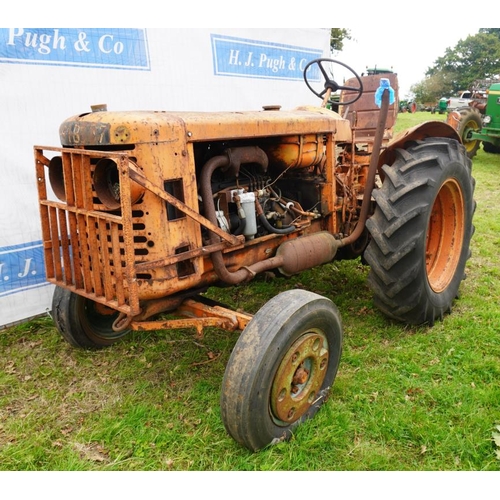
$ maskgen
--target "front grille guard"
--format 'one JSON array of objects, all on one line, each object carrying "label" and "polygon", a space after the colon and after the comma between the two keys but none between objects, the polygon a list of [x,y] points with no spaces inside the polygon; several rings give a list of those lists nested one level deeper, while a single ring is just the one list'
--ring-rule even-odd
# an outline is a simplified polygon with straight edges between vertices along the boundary
[{"label": "front grille guard", "polygon": [[[129,161],[127,154],[36,146],[34,148],[46,276],[48,282],[64,287],[78,294],[132,316],[140,312],[137,281],[135,275],[135,264],[130,190]],[[119,173],[121,210],[119,214],[95,210],[91,159],[104,157],[116,162]],[[50,161],[45,152],[61,154],[64,183],[65,202],[48,198],[48,168]]]},{"label": "front grille guard", "polygon": [[[142,172],[133,167],[126,153],[34,146],[46,274],[47,281],[66,288],[78,294],[122,312],[129,317],[140,313],[138,286],[135,273],[174,263],[184,259],[198,257],[231,246],[235,248],[242,245],[242,238],[229,234],[169,193],[149,181]],[[181,211],[187,216],[219,236],[222,242],[152,262],[135,262],[131,193],[131,182],[138,184]],[[114,160],[118,166],[119,176],[121,208],[119,212],[112,213],[96,209],[102,206],[96,198],[92,180],[92,159],[104,158]],[[65,202],[48,198],[48,168],[50,161],[45,152],[61,155],[64,182]]]}]

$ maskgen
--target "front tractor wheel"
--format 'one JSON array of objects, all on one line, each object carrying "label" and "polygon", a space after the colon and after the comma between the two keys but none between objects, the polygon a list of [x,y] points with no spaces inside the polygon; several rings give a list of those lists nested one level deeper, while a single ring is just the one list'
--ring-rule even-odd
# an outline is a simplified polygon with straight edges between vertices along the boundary
[{"label": "front tractor wheel", "polygon": [[252,451],[256,451],[270,445],[290,438],[294,429],[307,419],[313,417],[326,399],[336,376],[340,360],[342,344],[342,327],[339,313],[335,305],[328,299],[316,294],[301,290],[291,290],[278,295],[266,303],[255,315],[239,337],[228,363],[223,381],[221,395],[221,407],[222,419],[229,434],[238,442]]},{"label": "front tractor wheel", "polygon": [[483,142],[483,148],[485,152],[495,154],[500,154],[500,147],[493,144],[489,142]]},{"label": "front tractor wheel", "polygon": [[466,154],[463,146],[454,140],[442,138],[430,138],[414,143],[405,150],[397,150],[394,165],[384,165],[385,178],[382,187],[372,192],[376,202],[375,214],[366,222],[372,238],[364,257],[370,266],[369,283],[374,293],[375,304],[389,317],[410,324],[432,324],[450,310],[464,275],[466,262],[470,255],[470,242],[473,232],[472,220],[475,204],[473,199],[474,181],[471,175],[471,161]]},{"label": "front tractor wheel", "polygon": [[114,331],[112,325],[120,314],[116,311],[61,287],[56,286],[52,301],[52,317],[58,330],[64,339],[74,347],[83,348],[102,348],[113,344],[129,333],[130,330]]}]

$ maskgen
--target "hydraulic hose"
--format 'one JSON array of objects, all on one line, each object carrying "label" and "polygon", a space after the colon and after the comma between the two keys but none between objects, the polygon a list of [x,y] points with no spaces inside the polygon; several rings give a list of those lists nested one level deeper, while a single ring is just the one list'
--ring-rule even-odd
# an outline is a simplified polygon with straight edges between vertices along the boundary
[{"label": "hydraulic hose", "polygon": [[290,226],[283,228],[277,228],[272,226],[267,219],[264,213],[258,215],[258,217],[263,226],[270,232],[276,234],[287,234],[292,232],[297,228],[294,226]]}]

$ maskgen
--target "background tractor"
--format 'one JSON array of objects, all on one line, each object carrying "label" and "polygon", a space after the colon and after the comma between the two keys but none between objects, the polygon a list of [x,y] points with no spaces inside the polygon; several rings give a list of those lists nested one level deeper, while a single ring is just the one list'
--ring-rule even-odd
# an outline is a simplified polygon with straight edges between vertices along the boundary
[{"label": "background tractor", "polygon": [[431,113],[433,114],[437,112],[440,114],[444,114],[447,113],[449,100],[445,98],[442,98],[438,101],[437,105],[432,107],[431,109]]},{"label": "background tractor", "polygon": [[[230,436],[252,451],[289,438],[298,425],[315,414],[326,399],[337,373],[341,356],[343,331],[340,312],[331,300],[301,288],[284,292],[271,299],[253,316],[210,300],[203,294],[209,287],[242,284],[267,271],[288,277],[336,259],[363,258],[370,267],[369,282],[374,294],[374,303],[388,317],[406,324],[432,324],[450,311],[463,277],[471,240],[474,205],[471,163],[455,130],[444,122],[429,122],[394,138],[392,132],[397,114],[397,78],[396,74],[359,76],[345,64],[328,59],[316,59],[308,63],[304,71],[305,84],[322,102],[321,106],[303,106],[287,112],[274,105],[255,112],[192,112],[108,111],[105,105],[69,118],[60,125],[61,147],[34,146],[47,281],[56,284],[51,315],[61,335],[75,348],[100,348],[115,343],[132,331],[192,328],[201,336],[207,326],[240,332],[222,380],[221,417]],[[338,64],[352,72],[352,77],[340,86],[332,76]],[[339,112],[325,108],[332,93],[340,91]]]},{"label": "background tractor", "polygon": [[459,108],[449,113],[447,118],[447,122],[456,129],[467,151],[468,157],[473,158],[476,154],[482,142],[484,151],[497,154],[500,153],[500,83],[497,82],[490,85],[489,89],[485,93],[485,98],[477,98],[471,101],[468,106]]}]

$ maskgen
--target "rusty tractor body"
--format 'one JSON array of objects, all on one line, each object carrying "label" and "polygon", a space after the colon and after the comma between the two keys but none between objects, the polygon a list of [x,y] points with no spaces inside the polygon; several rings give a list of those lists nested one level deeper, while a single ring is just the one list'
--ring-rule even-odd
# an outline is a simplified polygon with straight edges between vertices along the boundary
[{"label": "rusty tractor body", "polygon": [[[307,85],[324,103],[318,107],[307,106],[288,111],[272,106],[256,112],[110,112],[103,107],[68,119],[60,126],[61,147],[34,146],[47,280],[56,285],[51,315],[64,338],[75,347],[98,348],[114,343],[130,331],[194,327],[200,336],[206,326],[241,332],[224,376],[221,398],[222,419],[231,437],[253,451],[289,437],[295,427],[318,411],[335,379],[341,354],[342,328],[339,312],[330,300],[302,289],[284,292],[267,303],[253,316],[215,303],[202,296],[209,286],[245,283],[266,270],[289,276],[336,259],[364,257],[368,263],[375,304],[390,317],[409,324],[432,323],[450,311],[463,275],[472,233],[473,191],[470,163],[455,131],[443,122],[430,122],[393,139],[392,131],[397,112],[397,75],[386,75],[396,98],[391,104],[385,89],[380,108],[373,102],[381,77],[355,75],[343,85],[338,85],[324,68],[337,62],[321,58],[310,62],[303,73]],[[314,67],[325,77],[324,86],[316,92],[307,76]],[[325,107],[331,93],[341,89],[339,114]]]}]

